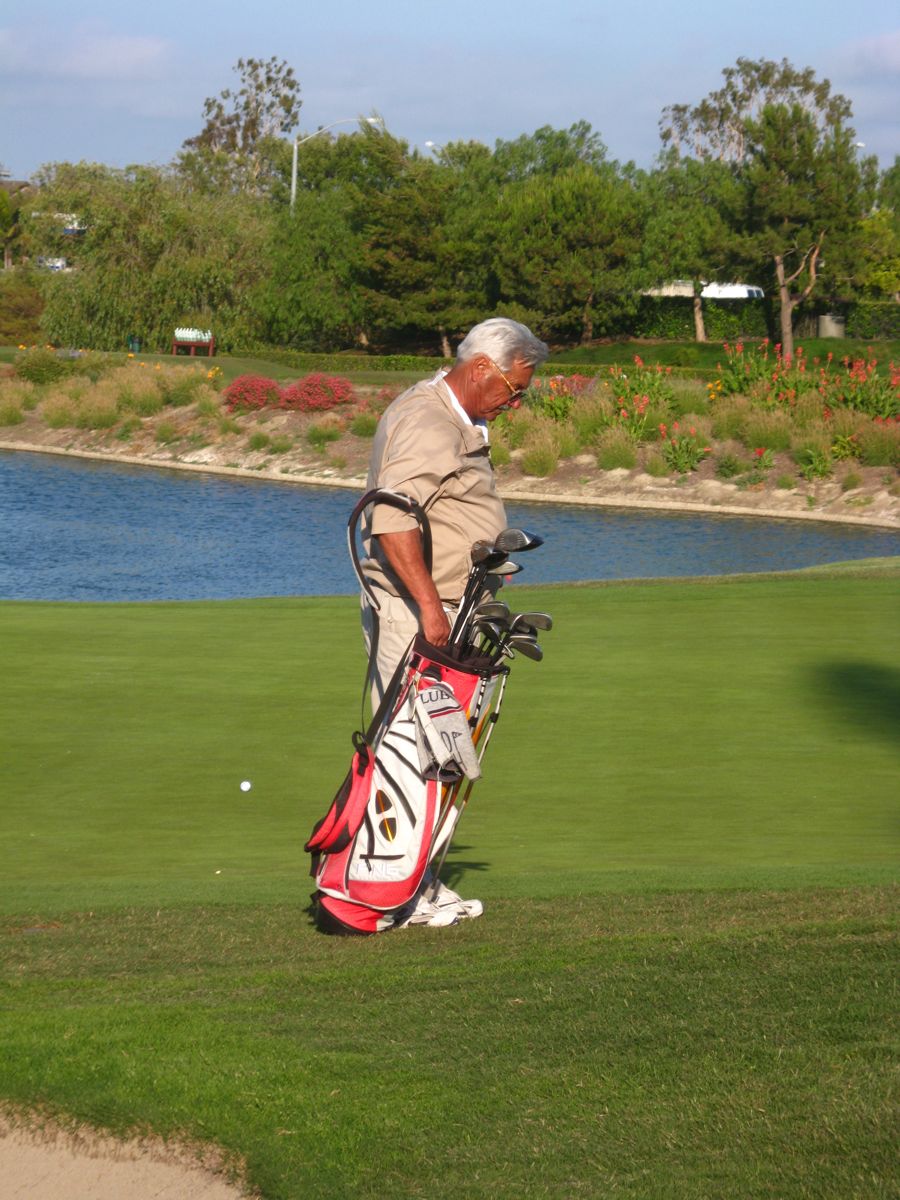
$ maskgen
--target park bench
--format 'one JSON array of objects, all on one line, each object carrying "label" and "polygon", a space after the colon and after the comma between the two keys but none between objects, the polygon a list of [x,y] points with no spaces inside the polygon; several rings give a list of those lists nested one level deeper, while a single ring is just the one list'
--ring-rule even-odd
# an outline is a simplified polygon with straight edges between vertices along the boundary
[{"label": "park bench", "polygon": [[195,356],[199,352],[209,357],[215,356],[215,339],[210,330],[203,331],[192,328],[176,328],[172,343],[172,354],[187,353],[191,356]]}]

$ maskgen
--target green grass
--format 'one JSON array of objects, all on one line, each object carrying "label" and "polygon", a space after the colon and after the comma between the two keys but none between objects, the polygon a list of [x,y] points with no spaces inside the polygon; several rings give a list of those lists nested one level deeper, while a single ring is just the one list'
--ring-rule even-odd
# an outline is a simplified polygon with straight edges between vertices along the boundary
[{"label": "green grass", "polygon": [[886,1197],[894,1193],[890,1100],[895,812],[900,655],[896,632],[897,560],[770,577],[508,590],[509,601],[554,613],[543,665],[516,661],[498,732],[449,861],[449,882],[488,902],[484,918],[451,930],[418,930],[349,943],[322,938],[310,926],[302,843],[345,772],[363,672],[355,602],[351,598],[142,605],[3,604],[5,793],[0,818],[0,930],[4,982],[2,1095],[120,1132],[143,1128],[216,1142],[245,1160],[249,1177],[268,1199],[311,1197]]}]

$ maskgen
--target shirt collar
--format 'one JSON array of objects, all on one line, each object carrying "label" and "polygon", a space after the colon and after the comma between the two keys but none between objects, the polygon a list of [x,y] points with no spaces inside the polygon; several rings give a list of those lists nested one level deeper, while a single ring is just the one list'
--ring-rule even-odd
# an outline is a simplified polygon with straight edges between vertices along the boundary
[{"label": "shirt collar", "polygon": [[487,424],[485,420],[473,421],[463,407],[445,378],[450,368],[441,368],[431,381],[432,383],[443,382],[450,397],[453,407],[466,423],[479,429],[486,443],[489,441],[489,433]]}]

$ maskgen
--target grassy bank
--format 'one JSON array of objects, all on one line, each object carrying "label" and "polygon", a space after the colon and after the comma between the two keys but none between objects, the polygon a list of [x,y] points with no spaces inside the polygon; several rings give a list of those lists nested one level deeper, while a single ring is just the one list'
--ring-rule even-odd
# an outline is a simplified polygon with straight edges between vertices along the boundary
[{"label": "grassy bank", "polygon": [[340,599],[137,605],[3,604],[9,747],[1,818],[4,1095],[116,1130],[144,1128],[217,1142],[246,1160],[250,1180],[268,1197],[421,1196],[888,1196],[892,1190],[889,1103],[892,910],[898,700],[897,567],[738,580],[510,590],[517,604],[545,607],[557,618],[541,665],[518,661],[498,734],[450,860],[450,880],[489,902],[484,919],[452,930],[416,930],[362,943],[324,940],[309,925],[301,842],[336,788],[348,760],[362,671],[354,602]]}]

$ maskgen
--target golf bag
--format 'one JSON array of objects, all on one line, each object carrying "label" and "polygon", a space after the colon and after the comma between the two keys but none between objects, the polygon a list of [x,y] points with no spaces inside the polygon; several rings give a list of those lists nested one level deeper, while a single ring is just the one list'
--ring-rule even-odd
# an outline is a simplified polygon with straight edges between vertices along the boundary
[{"label": "golf bag", "polygon": [[[433,859],[442,861],[474,781],[480,774],[480,763],[499,713],[509,669],[476,654],[451,654],[417,636],[402,659],[366,732],[354,733],[352,764],[326,815],[316,824],[304,849],[312,855],[311,873],[317,885],[313,897],[319,930],[335,934],[374,934],[394,926],[396,913],[414,898]],[[378,602],[363,574],[356,549],[355,528],[360,515],[369,503],[388,503],[412,513],[420,523],[426,566],[431,567],[431,540],[427,517],[415,502],[400,494],[378,490],[366,494],[351,514],[348,532],[352,560],[362,585],[377,611]],[[370,672],[377,648],[371,645]]]},{"label": "golf bag", "polygon": [[458,765],[422,767],[420,727],[423,696],[438,697],[441,712],[460,710],[465,716],[476,752],[486,747],[486,732],[496,719],[507,669],[457,662],[418,637],[400,666],[383,705],[366,734],[355,733],[352,764],[327,814],[315,827],[305,848],[312,856],[317,923],[322,932],[370,934],[392,928],[395,913],[415,897],[430,863],[448,847],[461,808],[457,804],[465,776]]}]

